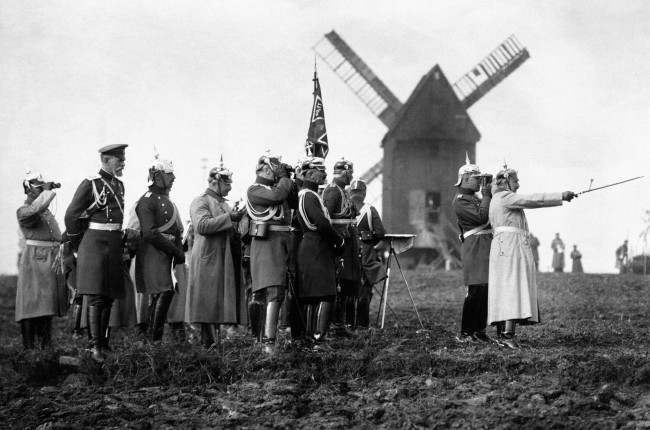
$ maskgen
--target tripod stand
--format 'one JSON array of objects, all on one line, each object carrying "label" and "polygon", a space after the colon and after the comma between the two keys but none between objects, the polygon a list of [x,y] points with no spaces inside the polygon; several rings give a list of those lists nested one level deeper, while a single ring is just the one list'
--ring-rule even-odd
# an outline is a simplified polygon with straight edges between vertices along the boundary
[{"label": "tripod stand", "polygon": [[[397,255],[409,249],[413,246],[413,240],[416,235],[410,234],[388,234],[383,238],[389,244],[389,253],[386,263],[385,276],[376,324],[382,329],[384,328],[386,309],[388,297],[388,291],[391,267],[391,259],[394,258],[400,273],[405,284],[414,310],[421,328],[421,330],[426,330],[424,326],[413,298],[412,293],[401,267]],[[381,324],[378,323],[381,319]]]}]

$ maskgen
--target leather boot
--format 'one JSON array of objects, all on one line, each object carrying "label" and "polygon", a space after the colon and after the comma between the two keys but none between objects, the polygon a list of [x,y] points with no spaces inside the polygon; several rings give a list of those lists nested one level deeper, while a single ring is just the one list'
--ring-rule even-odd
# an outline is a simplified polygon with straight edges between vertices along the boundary
[{"label": "leather boot", "polygon": [[264,304],[258,301],[253,300],[248,304],[249,316],[252,334],[256,340],[261,341],[263,325]]},{"label": "leather boot", "polygon": [[104,362],[106,358],[104,351],[102,347],[104,342],[103,338],[104,338],[105,331],[102,326],[102,308],[98,306],[88,306],[88,326],[90,337],[90,348],[93,359],[100,363]]},{"label": "leather boot", "polygon": [[175,323],[170,323],[170,328],[173,338],[176,343],[185,343],[186,341],[185,326],[183,322],[173,322]]},{"label": "leather boot", "polygon": [[305,320],[305,333],[307,337],[313,337],[315,329],[315,306],[311,304],[303,306],[303,312]]},{"label": "leather boot", "polygon": [[369,318],[369,311],[370,311],[369,307],[370,305],[369,300],[365,299],[359,299],[356,306],[357,322],[357,327],[365,329],[369,328],[370,319]]},{"label": "leather boot", "polygon": [[31,318],[25,318],[20,321],[21,331],[23,341],[23,345],[25,349],[34,349],[34,331],[33,322]]},{"label": "leather boot", "polygon": [[160,293],[156,301],[156,305],[153,314],[152,337],[152,341],[159,341],[163,339],[164,327],[166,320],[168,310],[174,295],[174,291],[172,290]]},{"label": "leather boot", "polygon": [[204,347],[209,348],[215,343],[215,328],[214,324],[208,323],[201,323],[201,341]]},{"label": "leather boot", "polygon": [[101,346],[103,350],[105,355],[109,352],[112,351],[109,345],[109,342],[111,333],[110,320],[112,305],[107,306],[109,307],[102,307],[101,316],[101,327],[103,335],[102,342]]},{"label": "leather boot", "polygon": [[317,341],[323,339],[327,333],[329,326],[330,316],[332,304],[331,302],[320,302],[317,309],[316,316],[316,322],[314,330],[314,337]]},{"label": "leather boot", "polygon": [[269,354],[275,354],[275,345],[277,334],[279,314],[282,303],[278,301],[272,301],[267,303],[264,330],[262,341],[264,345],[264,351]]},{"label": "leather boot", "polygon": [[52,317],[48,316],[40,317],[38,331],[38,335],[40,339],[41,347],[43,349],[50,348],[51,344]]},{"label": "leather boot", "polygon": [[357,309],[356,305],[359,299],[352,297],[345,297],[346,314],[346,318],[345,323],[346,327],[353,329],[356,329],[357,321],[357,315],[356,313]]},{"label": "leather boot", "polygon": [[77,339],[81,337],[83,330],[81,329],[82,307],[82,302],[79,300],[75,300],[72,305],[72,313],[71,317],[73,338]]},{"label": "leather boot", "polygon": [[154,323],[154,319],[155,311],[160,294],[148,294],[149,300],[149,304],[147,308],[147,329],[153,331]]}]

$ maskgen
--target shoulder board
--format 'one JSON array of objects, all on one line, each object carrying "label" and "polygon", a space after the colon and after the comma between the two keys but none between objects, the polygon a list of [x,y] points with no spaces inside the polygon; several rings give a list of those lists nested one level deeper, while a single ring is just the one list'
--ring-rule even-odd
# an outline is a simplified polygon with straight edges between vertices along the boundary
[{"label": "shoulder board", "polygon": [[144,197],[148,198],[151,197],[152,193],[149,191],[145,193],[144,196]]},{"label": "shoulder board", "polygon": [[86,177],[87,180],[92,181],[97,179],[101,179],[101,176],[99,174],[96,174]]}]

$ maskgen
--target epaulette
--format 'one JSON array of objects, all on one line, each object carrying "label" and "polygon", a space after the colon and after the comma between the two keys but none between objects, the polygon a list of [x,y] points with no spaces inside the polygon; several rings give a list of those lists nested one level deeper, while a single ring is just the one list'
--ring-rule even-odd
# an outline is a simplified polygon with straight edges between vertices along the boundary
[{"label": "epaulette", "polygon": [[101,175],[97,174],[95,174],[90,176],[89,176],[86,178],[87,180],[92,181],[96,179],[101,179]]},{"label": "epaulette", "polygon": [[145,193],[144,196],[144,197],[148,198],[150,197],[152,193],[149,191]]}]

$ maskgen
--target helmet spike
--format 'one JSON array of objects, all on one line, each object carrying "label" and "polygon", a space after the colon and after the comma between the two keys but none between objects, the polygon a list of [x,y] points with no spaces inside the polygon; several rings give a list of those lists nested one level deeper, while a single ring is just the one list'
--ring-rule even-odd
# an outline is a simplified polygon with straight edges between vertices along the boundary
[{"label": "helmet spike", "polygon": [[466,151],[466,157],[465,164],[467,165],[471,164],[470,161],[468,153],[468,151]]}]

